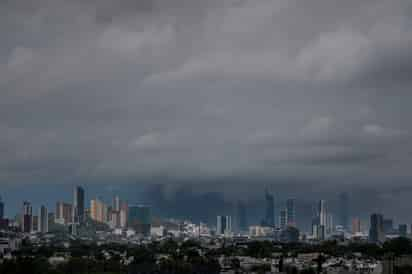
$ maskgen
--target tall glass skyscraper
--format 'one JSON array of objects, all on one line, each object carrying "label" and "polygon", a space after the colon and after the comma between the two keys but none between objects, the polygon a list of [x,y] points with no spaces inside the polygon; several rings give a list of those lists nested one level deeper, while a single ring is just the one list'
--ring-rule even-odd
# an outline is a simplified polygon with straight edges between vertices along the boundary
[{"label": "tall glass skyscraper", "polygon": [[327,212],[326,201],[324,200],[320,200],[318,204],[317,213],[318,219],[318,223],[316,229],[317,234],[316,236],[318,240],[325,240],[326,236],[328,220],[328,216]]},{"label": "tall glass skyscraper", "polygon": [[286,202],[287,221],[287,225],[290,226],[296,226],[296,218],[295,203],[295,199],[288,199]]},{"label": "tall glass skyscraper", "polygon": [[274,196],[267,191],[269,190],[266,190],[265,195],[265,217],[264,224],[268,226],[275,226],[275,217],[274,200]]},{"label": "tall glass skyscraper", "polygon": [[85,197],[84,190],[81,186],[77,186],[74,188],[73,195],[73,223],[82,223],[84,222],[85,202]]}]

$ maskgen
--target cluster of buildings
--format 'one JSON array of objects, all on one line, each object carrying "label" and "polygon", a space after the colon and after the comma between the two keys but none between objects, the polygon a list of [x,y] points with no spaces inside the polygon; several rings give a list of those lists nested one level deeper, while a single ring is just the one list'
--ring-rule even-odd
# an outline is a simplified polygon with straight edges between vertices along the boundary
[{"label": "cluster of buildings", "polygon": [[[236,212],[234,216],[217,216],[215,235],[224,237],[245,236],[256,238],[270,239],[283,242],[294,242],[303,241],[318,242],[330,239],[347,239],[364,241],[368,241],[372,243],[383,243],[386,239],[390,239],[398,237],[408,237],[408,224],[400,224],[395,228],[393,219],[386,218],[381,214],[371,214],[369,223],[365,222],[363,223],[359,217],[352,217],[349,213],[349,198],[347,193],[343,193],[339,194],[337,202],[334,207],[334,213],[330,208],[327,200],[320,200],[312,207],[312,214],[311,229],[305,233],[299,232],[296,215],[296,200],[293,198],[286,199],[283,205],[278,208],[275,207],[275,196],[266,190],[265,195],[264,217],[260,223],[248,226],[246,208],[243,202],[238,202]],[[412,224],[410,230],[412,234]]]},{"label": "cluster of buildings", "polygon": [[75,236],[80,232],[78,231],[85,227],[104,226],[113,229],[132,229],[138,234],[145,236],[149,236],[151,227],[151,207],[146,205],[138,204],[129,204],[125,201],[120,200],[118,196],[114,196],[112,204],[107,204],[102,200],[98,198],[90,200],[90,208],[86,208],[85,197],[85,191],[81,186],[75,186],[73,192],[73,202],[57,201],[55,211],[51,213],[45,205],[41,205],[37,211],[34,211],[32,204],[28,201],[23,202],[21,214],[17,215],[15,220],[9,220],[4,217],[4,203],[0,200],[0,230],[7,230],[11,228],[15,230],[26,234],[33,233],[45,234],[57,228],[61,231],[65,231]]}]

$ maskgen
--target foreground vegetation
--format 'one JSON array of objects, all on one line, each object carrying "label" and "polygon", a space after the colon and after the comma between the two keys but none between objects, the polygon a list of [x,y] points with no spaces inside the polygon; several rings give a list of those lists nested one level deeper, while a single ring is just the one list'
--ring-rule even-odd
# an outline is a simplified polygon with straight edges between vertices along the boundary
[{"label": "foreground vegetation", "polygon": [[[327,256],[345,257],[350,258],[355,253],[360,253],[364,256],[381,260],[387,253],[396,256],[407,254],[412,254],[412,244],[410,240],[405,238],[397,238],[380,246],[364,243],[342,245],[335,241],[331,242],[326,242],[320,245],[296,244],[280,244],[269,242],[253,242],[240,246],[231,245],[216,249],[210,249],[202,248],[199,242],[189,241],[181,243],[171,240],[160,243],[153,243],[148,245],[133,247],[117,245],[108,245],[98,246],[94,244],[87,244],[73,240],[68,249],[61,246],[35,247],[26,242],[20,251],[13,253],[13,259],[4,260],[0,265],[0,274],[137,274],[153,274],[157,273],[168,274],[190,274],[194,273],[201,274],[212,274],[220,272],[220,266],[217,259],[222,255],[229,256],[249,256],[259,258],[269,258],[281,254],[292,256],[303,253],[320,252]],[[53,265],[49,263],[49,258],[57,254],[69,254],[68,259],[61,263]],[[397,269],[398,273],[412,273],[411,268],[405,267]],[[299,273],[308,274],[317,272],[322,269],[308,269]],[[285,267],[286,273],[298,273],[296,269]],[[254,270],[262,273],[268,270],[266,266]],[[235,269],[239,262],[233,259],[232,263]]]}]

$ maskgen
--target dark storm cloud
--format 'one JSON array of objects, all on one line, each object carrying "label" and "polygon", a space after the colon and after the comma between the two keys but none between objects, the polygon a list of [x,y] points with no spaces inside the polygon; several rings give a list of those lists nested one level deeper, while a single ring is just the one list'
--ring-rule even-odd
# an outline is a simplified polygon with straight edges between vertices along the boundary
[{"label": "dark storm cloud", "polygon": [[406,1],[313,0],[309,1],[173,0],[116,1],[110,0],[89,1],[43,0],[30,2],[18,0],[0,2],[0,132],[0,183],[60,182],[81,181],[137,181],[158,176],[193,182],[206,179],[222,181],[232,176],[246,180],[279,183],[291,180],[308,185],[314,182],[344,186],[347,181],[363,185],[405,184],[412,175],[410,169],[412,147],[410,118],[412,57],[411,5]]}]

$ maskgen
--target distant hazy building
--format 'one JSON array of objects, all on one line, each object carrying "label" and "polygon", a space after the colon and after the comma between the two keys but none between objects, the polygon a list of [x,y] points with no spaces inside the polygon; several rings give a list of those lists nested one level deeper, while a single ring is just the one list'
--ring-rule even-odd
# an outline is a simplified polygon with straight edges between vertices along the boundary
[{"label": "distant hazy building", "polygon": [[23,202],[23,206],[22,223],[21,221],[22,228],[22,232],[29,233],[32,231],[32,221],[33,223],[32,216],[32,207],[30,202],[26,201]]},{"label": "distant hazy building", "polygon": [[247,231],[248,228],[247,219],[246,207],[243,201],[238,201],[237,206],[237,222],[238,230],[241,231]]},{"label": "distant hazy building", "polygon": [[295,199],[288,199],[286,202],[287,221],[287,225],[290,226],[296,226],[296,216],[295,203]]},{"label": "distant hazy building", "polygon": [[279,218],[279,225],[281,230],[284,230],[287,226],[287,211],[288,210],[284,209],[280,211]]},{"label": "distant hazy building", "polygon": [[73,219],[73,223],[83,223],[85,218],[85,198],[84,189],[79,186],[75,186],[73,192],[73,211],[72,215]]},{"label": "distant hazy building", "polygon": [[339,196],[339,211],[338,216],[339,214],[338,220],[338,224],[342,226],[346,230],[350,229],[349,228],[349,198],[347,193],[341,193]]},{"label": "distant hazy building", "polygon": [[217,225],[216,234],[219,235],[227,235],[225,236],[231,235],[232,231],[232,221],[231,216],[217,216]]},{"label": "distant hazy building", "polygon": [[48,212],[47,208],[45,206],[41,206],[41,207],[39,211],[39,227],[38,231],[41,233],[48,233],[49,229],[49,225]]},{"label": "distant hazy building", "polygon": [[405,224],[399,224],[398,228],[398,232],[400,237],[407,237],[407,225]]},{"label": "distant hazy building", "polygon": [[132,228],[136,231],[137,234],[141,234],[145,236],[150,236],[151,226],[151,207],[146,205],[129,205],[128,212],[128,226]]},{"label": "distant hazy building", "polygon": [[335,232],[335,230],[334,219],[333,214],[329,213],[327,213],[327,217],[326,230],[327,234],[329,234],[329,235]]},{"label": "distant hazy building", "polygon": [[385,234],[392,234],[394,233],[394,229],[393,220],[391,219],[383,219],[383,229]]},{"label": "distant hazy building", "polygon": [[356,234],[361,232],[361,222],[359,218],[353,218],[352,221],[352,234]]},{"label": "distant hazy building", "polygon": [[0,195],[0,220],[4,219],[4,204],[2,200],[2,198]]},{"label": "distant hazy building", "polygon": [[269,190],[266,190],[265,195],[265,218],[263,224],[267,226],[275,226],[275,213],[274,196],[267,191]]},{"label": "distant hazy building", "polygon": [[385,240],[385,235],[383,227],[383,215],[379,214],[372,214],[370,218],[370,220],[369,241],[373,243],[383,243]]}]

